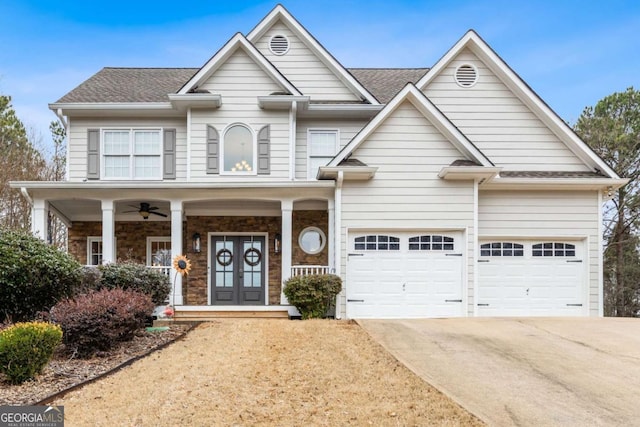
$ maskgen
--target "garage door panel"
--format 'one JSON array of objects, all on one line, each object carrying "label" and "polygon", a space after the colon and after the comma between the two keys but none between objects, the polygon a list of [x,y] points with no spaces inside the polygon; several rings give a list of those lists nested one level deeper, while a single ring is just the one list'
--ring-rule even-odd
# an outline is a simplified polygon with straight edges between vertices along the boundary
[{"label": "garage door panel", "polygon": [[[444,251],[414,250],[420,248],[430,247],[431,241],[423,241],[409,250],[409,239],[418,233],[404,232],[387,233],[400,238],[398,250],[356,250],[355,240],[356,236],[350,235],[349,252],[358,256],[348,256],[347,271],[347,310],[350,318],[414,318],[456,316],[462,315],[462,257],[446,257]],[[377,233],[377,238],[364,237],[366,244],[359,247],[370,248],[369,241],[381,241],[379,236],[384,233]],[[440,236],[434,243],[444,248],[444,242]],[[459,242],[461,232],[446,234],[453,235]],[[452,240],[447,240],[448,248],[453,247]]]},{"label": "garage door panel", "polygon": [[491,256],[481,256],[478,268],[479,275],[478,286],[478,314],[485,316],[546,316],[579,315],[583,312],[581,304],[584,292],[584,264],[580,262],[583,251],[583,242],[575,242],[570,244],[560,243],[560,250],[546,252],[547,256],[533,256],[535,247],[540,248],[540,243],[532,241],[511,241],[509,245],[518,244],[524,248],[520,256],[514,256],[511,251],[508,256],[501,256],[500,244],[492,243]]}]

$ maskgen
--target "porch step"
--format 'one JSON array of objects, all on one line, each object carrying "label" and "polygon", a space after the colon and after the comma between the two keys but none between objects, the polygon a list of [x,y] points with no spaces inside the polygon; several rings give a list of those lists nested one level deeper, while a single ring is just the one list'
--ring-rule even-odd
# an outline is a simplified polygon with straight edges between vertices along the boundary
[{"label": "porch step", "polygon": [[288,311],[286,308],[281,310],[271,310],[267,311],[253,310],[235,310],[231,311],[221,310],[217,311],[205,310],[197,310],[181,311],[177,310],[174,316],[175,321],[181,322],[200,321],[204,321],[222,318],[273,318],[288,319]]}]

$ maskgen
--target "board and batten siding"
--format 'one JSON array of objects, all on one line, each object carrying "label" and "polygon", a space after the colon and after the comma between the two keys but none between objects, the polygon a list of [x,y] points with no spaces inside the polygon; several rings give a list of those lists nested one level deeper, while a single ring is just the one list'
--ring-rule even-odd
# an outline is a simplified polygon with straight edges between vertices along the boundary
[{"label": "board and batten siding", "polygon": [[316,129],[339,130],[339,146],[338,150],[342,149],[366,124],[368,120],[331,120],[306,119],[297,121],[296,137],[295,168],[295,179],[307,180],[308,152],[307,148],[308,140],[308,133],[309,129]]},{"label": "board and batten siding", "polygon": [[[310,96],[311,100],[338,101],[360,101],[360,98],[353,93],[300,39],[297,35],[288,28],[282,21],[277,21],[255,44],[257,48],[303,95]],[[274,55],[268,46],[273,35],[284,35],[289,41],[289,51],[283,55]]]},{"label": "board and batten siding", "polygon": [[222,141],[224,137],[224,131],[230,124],[241,123],[250,127],[255,139],[259,130],[266,125],[270,125],[270,175],[264,177],[287,178],[289,173],[289,111],[264,111],[258,105],[257,97],[283,90],[243,49],[237,49],[213,74],[201,87],[222,96],[222,106],[217,109],[193,109],[191,115],[191,178],[196,180],[217,179],[220,175],[206,174],[206,125],[214,126],[218,132]]},{"label": "board and batten siding", "polygon": [[84,181],[87,177],[87,147],[88,129],[113,129],[117,128],[130,129],[176,129],[176,180],[185,180],[187,167],[186,130],[186,120],[182,118],[103,118],[96,117],[86,118],[75,118],[70,119],[70,127],[68,139],[69,165],[69,181]]},{"label": "board and batten siding", "polygon": [[598,213],[601,208],[598,203],[598,193],[594,191],[479,191],[479,238],[495,238],[501,236],[515,238],[520,236],[524,239],[539,237],[552,240],[554,236],[584,240],[585,244],[585,273],[588,273],[588,292],[589,314],[597,317],[600,303],[599,298],[599,278],[602,273],[598,266],[599,252],[603,249],[599,246],[598,225]]},{"label": "board and batten siding", "polygon": [[[468,49],[463,49],[428,85],[424,91],[431,101],[490,159],[498,166],[502,166],[507,170],[562,171],[589,171],[588,167],[518,98],[510,90],[479,58]],[[455,69],[462,64],[470,64],[476,67],[478,74],[478,80],[474,86],[465,88],[458,85],[454,79]]]},{"label": "board and batten siding", "polygon": [[[442,167],[464,156],[408,101],[397,108],[352,155],[367,164],[379,168],[374,178],[369,181],[345,181],[342,192],[341,271],[348,287],[346,261],[349,250],[346,231],[355,229],[452,230],[462,230],[466,240],[463,245],[466,250],[465,282],[468,312],[473,312],[473,238],[474,185],[472,181],[444,181],[437,176]],[[347,299],[342,294],[340,304],[344,314]]]}]

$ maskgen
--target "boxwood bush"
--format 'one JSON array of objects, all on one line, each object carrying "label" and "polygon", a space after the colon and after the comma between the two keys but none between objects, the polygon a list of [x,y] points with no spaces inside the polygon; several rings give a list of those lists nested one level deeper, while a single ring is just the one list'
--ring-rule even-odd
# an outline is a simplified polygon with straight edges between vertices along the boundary
[{"label": "boxwood bush", "polygon": [[158,270],[149,268],[145,265],[132,262],[124,262],[122,263],[116,263],[99,266],[100,276],[97,289],[121,289],[137,291],[150,296],[154,304],[159,305],[165,302],[171,289],[170,278]]},{"label": "boxwood bush", "polygon": [[30,322],[28,323],[18,323],[8,327],[0,332],[0,372],[6,376],[10,383],[18,384],[34,377],[41,372],[51,359],[56,348],[62,341],[62,331],[60,327],[49,323],[41,322]]},{"label": "boxwood bush", "polygon": [[132,290],[114,289],[104,289],[61,301],[52,308],[49,316],[52,321],[61,326],[64,336],[65,352],[84,358],[88,358],[100,351],[107,351],[123,341],[131,340],[137,331],[144,328],[146,318],[153,312],[154,304],[149,296]]},{"label": "boxwood bush", "polygon": [[323,317],[331,306],[337,294],[341,291],[342,282],[339,276],[329,274],[323,275],[312,275],[296,276],[289,279],[285,282],[284,293],[290,304],[294,305],[301,314],[302,319],[319,318]]},{"label": "boxwood bush", "polygon": [[10,320],[15,322],[33,320],[38,312],[47,311],[60,299],[73,295],[80,282],[80,273],[81,265],[68,254],[61,251],[39,239],[23,232],[0,230],[0,322]]}]

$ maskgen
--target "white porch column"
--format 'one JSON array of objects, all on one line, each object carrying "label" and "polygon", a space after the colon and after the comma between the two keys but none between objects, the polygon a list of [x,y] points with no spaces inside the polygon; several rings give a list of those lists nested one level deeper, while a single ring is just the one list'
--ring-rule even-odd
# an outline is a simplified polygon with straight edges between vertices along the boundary
[{"label": "white porch column", "polygon": [[32,219],[31,230],[33,235],[36,236],[45,241],[47,241],[48,237],[48,202],[43,199],[33,199],[32,215]]},{"label": "white porch column", "polygon": [[[282,285],[289,278],[291,277],[292,257],[292,219],[293,201],[289,199],[281,201],[281,235],[282,239],[281,248],[281,267],[282,271],[281,273]],[[289,304],[283,292],[281,290],[281,304]]]},{"label": "white porch column", "polygon": [[328,231],[327,235],[328,243],[328,249],[329,273],[335,274],[336,270],[335,265],[336,265],[335,252],[335,201],[331,198],[328,202]]},{"label": "white porch column", "polygon": [[[182,200],[173,200],[170,202],[171,216],[171,245],[172,259],[179,255],[183,255],[183,250],[182,246],[183,242],[183,204]],[[170,304],[174,306],[179,305],[183,305],[182,280],[182,275],[177,273],[177,271],[172,267],[171,271],[172,291],[170,297]]]},{"label": "white porch column", "polygon": [[111,263],[116,261],[115,250],[115,225],[114,204],[114,200],[102,200],[102,263],[105,264]]}]

